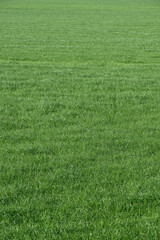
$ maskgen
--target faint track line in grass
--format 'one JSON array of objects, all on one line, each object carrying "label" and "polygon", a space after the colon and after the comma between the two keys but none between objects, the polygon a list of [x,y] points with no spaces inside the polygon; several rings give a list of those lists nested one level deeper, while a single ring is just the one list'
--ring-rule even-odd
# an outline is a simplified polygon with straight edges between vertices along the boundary
[{"label": "faint track line in grass", "polygon": [[[97,63],[93,61],[81,62],[64,62],[40,61],[16,60],[8,60],[0,59],[0,64],[4,64],[2,63],[9,64],[19,64],[17,63],[23,64],[44,65],[53,65],[60,66],[58,65],[65,66],[69,66],[90,65],[94,65]],[[99,66],[112,65],[129,66],[160,66],[160,63],[128,63],[118,62],[110,61],[106,61],[106,63],[102,62],[97,65]]]}]

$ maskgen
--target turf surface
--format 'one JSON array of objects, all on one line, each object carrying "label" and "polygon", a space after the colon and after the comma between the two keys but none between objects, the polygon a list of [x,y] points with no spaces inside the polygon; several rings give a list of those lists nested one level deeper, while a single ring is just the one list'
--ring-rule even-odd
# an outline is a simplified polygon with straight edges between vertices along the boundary
[{"label": "turf surface", "polygon": [[0,7],[0,186],[0,240],[28,240],[32,239],[43,240],[121,240],[160,240],[160,103],[160,2],[155,0],[151,1],[143,0],[56,0],[0,0]]}]

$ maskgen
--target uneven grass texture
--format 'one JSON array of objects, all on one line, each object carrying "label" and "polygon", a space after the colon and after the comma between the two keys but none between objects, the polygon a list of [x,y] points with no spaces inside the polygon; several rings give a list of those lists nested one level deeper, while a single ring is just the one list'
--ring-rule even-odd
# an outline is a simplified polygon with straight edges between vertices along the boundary
[{"label": "uneven grass texture", "polygon": [[155,0],[33,0],[0,0],[0,7],[0,240],[98,240],[160,240],[160,235],[160,2]]}]

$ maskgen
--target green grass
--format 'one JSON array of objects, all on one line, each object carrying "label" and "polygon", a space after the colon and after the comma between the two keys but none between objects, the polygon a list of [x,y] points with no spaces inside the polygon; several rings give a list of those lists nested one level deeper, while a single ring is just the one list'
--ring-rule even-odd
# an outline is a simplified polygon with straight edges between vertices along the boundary
[{"label": "green grass", "polygon": [[160,112],[160,2],[155,0],[78,0],[1,0],[0,5],[0,181],[0,240],[88,240],[160,240]]}]

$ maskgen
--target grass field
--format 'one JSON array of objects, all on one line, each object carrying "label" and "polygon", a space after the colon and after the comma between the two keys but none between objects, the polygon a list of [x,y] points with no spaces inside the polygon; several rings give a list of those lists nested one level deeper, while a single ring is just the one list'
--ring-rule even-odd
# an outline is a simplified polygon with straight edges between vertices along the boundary
[{"label": "grass field", "polygon": [[160,2],[155,0],[33,0],[0,0],[0,7],[0,240],[7,240],[99,240],[160,240],[160,235]]}]

